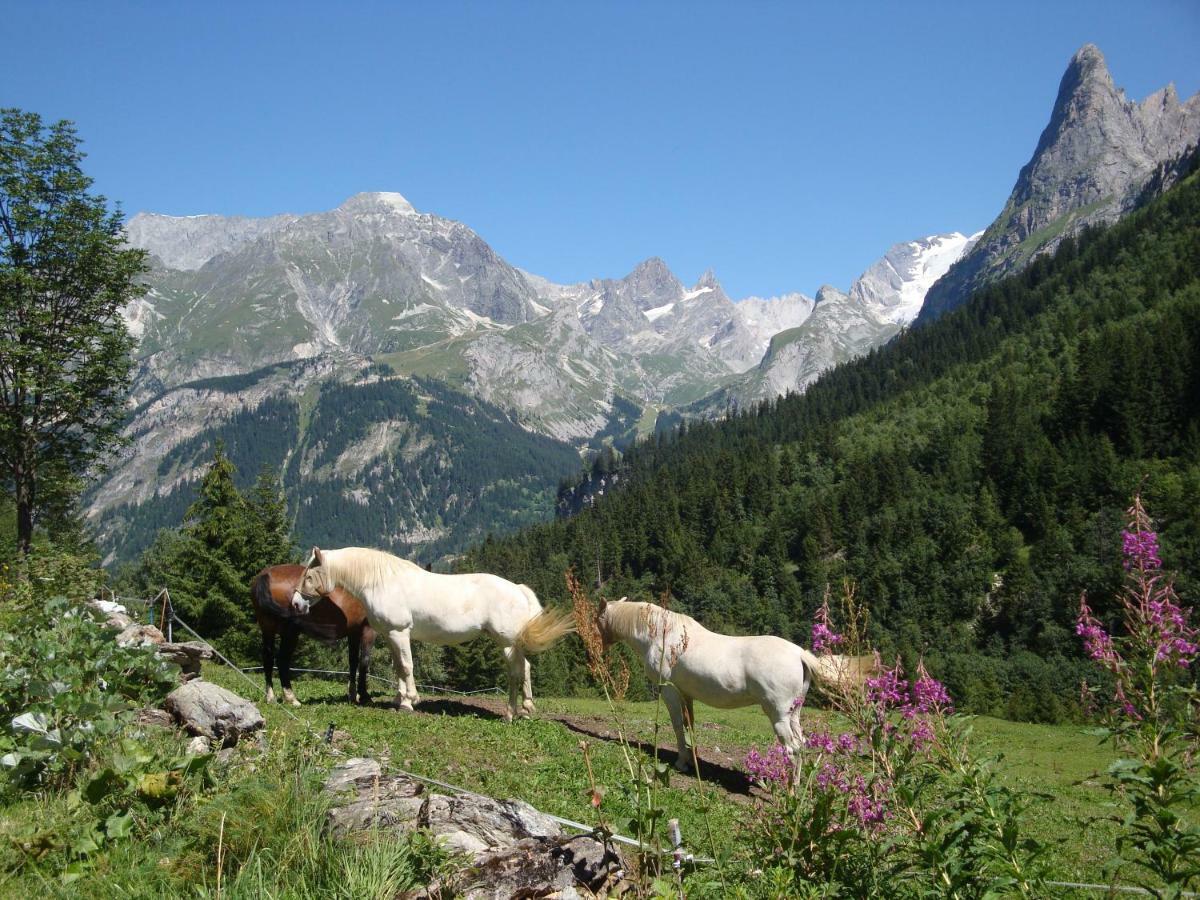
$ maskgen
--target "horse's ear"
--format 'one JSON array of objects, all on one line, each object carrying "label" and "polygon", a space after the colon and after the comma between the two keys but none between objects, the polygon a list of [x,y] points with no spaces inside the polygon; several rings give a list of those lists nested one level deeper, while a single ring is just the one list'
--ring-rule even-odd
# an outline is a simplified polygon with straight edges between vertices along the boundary
[{"label": "horse's ear", "polygon": [[625,602],[629,599],[628,598],[627,596],[623,596],[617,601],[615,602]]},{"label": "horse's ear", "polygon": [[324,565],[322,553],[318,547],[314,546],[312,550],[312,561],[319,567]]},{"label": "horse's ear", "polygon": [[597,613],[601,615],[605,612],[607,605],[607,601],[604,597],[600,597],[599,600]]}]

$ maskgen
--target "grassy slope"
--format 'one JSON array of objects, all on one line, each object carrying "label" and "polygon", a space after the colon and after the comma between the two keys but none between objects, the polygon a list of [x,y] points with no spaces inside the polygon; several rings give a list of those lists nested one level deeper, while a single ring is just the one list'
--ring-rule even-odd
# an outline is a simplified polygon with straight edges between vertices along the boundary
[{"label": "grassy slope", "polygon": [[[579,741],[588,741],[596,778],[605,794],[601,809],[617,832],[629,834],[627,822],[633,810],[625,788],[629,781],[619,745],[611,737],[615,721],[603,699],[540,699],[537,719],[510,726],[451,698],[426,698],[426,714],[408,715],[386,708],[354,708],[344,704],[342,684],[308,677],[299,680],[296,692],[307,704],[294,712],[312,729],[323,732],[331,722],[352,736],[342,748],[348,752],[387,758],[395,766],[499,798],[518,797],[543,810],[588,824],[596,824]],[[1051,855],[1054,876],[1060,880],[1103,882],[1102,866],[1112,855],[1114,826],[1090,819],[1112,811],[1098,776],[1114,757],[1078,726],[1040,726],[979,717],[974,727],[981,755],[1003,754],[1001,769],[1009,786],[1047,795],[1028,815],[1031,834],[1054,845]],[[754,811],[755,797],[739,768],[746,749],[767,746],[774,740],[767,719],[756,709],[722,711],[696,705],[707,786],[700,791],[693,779],[674,774],[660,799],[669,817],[679,817],[686,843],[698,854],[709,854],[708,826],[720,848],[736,841],[739,823]],[[657,722],[659,746],[669,751],[675,745],[664,710],[652,702],[623,704],[622,719],[634,739],[651,743]],[[270,729],[293,731],[304,728],[278,706],[264,707]],[[211,669],[206,676],[244,694],[250,690],[246,682],[227,670]],[[822,727],[829,721],[826,712],[812,711],[809,727]],[[388,696],[383,684],[376,682],[373,689],[381,700]],[[487,705],[499,710],[499,697]]]}]

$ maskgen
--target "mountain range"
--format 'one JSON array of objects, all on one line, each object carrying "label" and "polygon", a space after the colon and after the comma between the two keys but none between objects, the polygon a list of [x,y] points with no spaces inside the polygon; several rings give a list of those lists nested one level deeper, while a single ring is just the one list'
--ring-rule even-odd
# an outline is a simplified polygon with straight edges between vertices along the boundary
[{"label": "mountain range", "polygon": [[[254,444],[254,411],[269,402],[295,408],[293,443],[270,458],[251,453],[245,459],[280,467],[297,504],[333,489],[360,505],[392,495],[408,463],[430,454],[455,465],[420,421],[422,404],[408,405],[402,421],[377,408],[349,454],[355,465],[323,470],[296,463],[311,447],[308,427],[331,380],[351,389],[393,379],[420,396],[412,377],[461,393],[458,409],[581,448],[643,436],[664,416],[713,414],[804,389],[828,369],[884,343],[915,319],[919,324],[958,304],[973,288],[1019,267],[1086,224],[1112,220],[1142,202],[1148,191],[1165,187],[1200,133],[1200,100],[1180,103],[1170,87],[1135,105],[1116,92],[1098,50],[1088,45],[1071,60],[1046,130],[999,218],[981,235],[943,234],[895,244],[845,292],[826,285],[815,293],[731,301],[711,271],[689,288],[658,258],[647,259],[626,276],[561,285],[510,265],[467,225],[416,209],[398,193],[360,193],[329,212],[261,218],[137,214],[127,223],[128,242],[149,252],[148,292],[125,311],[139,346],[128,447],[89,496],[88,512],[112,558],[130,558],[147,539],[145,522],[163,522],[163,509],[179,510],[210,455],[214,436]],[[419,554],[422,535],[437,534],[444,552],[453,551],[456,523],[439,514],[436,496],[388,524],[392,547]],[[528,486],[533,497],[563,476],[561,455]],[[372,470],[377,476],[369,489],[354,480]],[[500,445],[495,454],[525,451]]]}]

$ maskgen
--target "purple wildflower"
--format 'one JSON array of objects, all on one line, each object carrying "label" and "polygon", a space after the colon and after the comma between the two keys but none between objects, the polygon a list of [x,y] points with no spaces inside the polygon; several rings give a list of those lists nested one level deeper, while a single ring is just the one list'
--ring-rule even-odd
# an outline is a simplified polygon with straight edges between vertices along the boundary
[{"label": "purple wildflower", "polygon": [[927,715],[933,713],[948,714],[953,712],[953,705],[948,692],[942,683],[928,674],[922,661],[918,669],[918,677],[911,687],[911,699],[905,711],[905,715],[910,718],[915,714]]},{"label": "purple wildflower", "polygon": [[1124,565],[1127,570],[1138,569],[1144,571],[1154,571],[1161,568],[1161,561],[1159,554],[1157,534],[1153,531],[1136,529],[1122,531]]},{"label": "purple wildflower", "polygon": [[825,732],[812,732],[806,738],[806,746],[811,749],[817,749],[824,753],[831,754],[835,753],[836,749],[834,740],[830,734]]},{"label": "purple wildflower", "polygon": [[887,815],[886,805],[880,796],[881,788],[887,788],[879,783],[869,786],[860,774],[855,777],[847,807],[850,813],[865,827],[877,826],[882,824]]},{"label": "purple wildflower", "polygon": [[815,777],[816,784],[825,791],[832,789],[845,794],[850,786],[845,774],[841,768],[832,762],[825,762]]},{"label": "purple wildflower", "polygon": [[792,764],[784,747],[776,743],[765,755],[760,754],[757,748],[752,748],[747,754],[745,761],[746,770],[755,780],[765,785],[779,784],[784,785],[788,783],[792,772]]},{"label": "purple wildflower", "polygon": [[929,747],[935,740],[935,734],[929,721],[925,719],[919,719],[909,733],[909,739],[914,749],[918,751],[923,751]]},{"label": "purple wildflower", "polygon": [[859,740],[857,736],[849,732],[844,732],[838,736],[838,740],[837,745],[839,750],[844,753],[854,753],[858,751],[859,747]]},{"label": "purple wildflower", "polygon": [[830,613],[828,605],[827,596],[814,616],[814,623],[812,627],[812,649],[818,653],[830,653],[835,646],[844,643],[844,636],[834,631],[830,624]]},{"label": "purple wildflower", "polygon": [[898,661],[893,669],[882,669],[878,676],[866,680],[866,692],[868,700],[877,706],[885,709],[904,706],[909,702],[908,686],[903,679],[901,666]]},{"label": "purple wildflower", "polygon": [[1082,595],[1077,619],[1076,632],[1083,640],[1085,649],[1090,658],[1111,669],[1118,665],[1119,658],[1113,645],[1111,637],[1096,618],[1086,601],[1086,595]]}]

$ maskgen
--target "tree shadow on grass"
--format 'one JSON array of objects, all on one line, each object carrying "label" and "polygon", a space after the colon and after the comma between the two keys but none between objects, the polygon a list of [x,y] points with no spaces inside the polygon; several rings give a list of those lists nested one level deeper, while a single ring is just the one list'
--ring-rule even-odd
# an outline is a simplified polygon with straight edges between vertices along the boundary
[{"label": "tree shadow on grass", "polygon": [[[753,785],[745,772],[705,758],[701,751],[699,755],[700,777],[706,783],[717,785],[730,794],[749,798]],[[610,731],[589,727],[569,717],[554,717],[558,721],[572,732],[619,745],[620,739]],[[653,759],[655,748],[650,742],[627,738],[627,742],[630,747],[643,753],[649,758]],[[678,758],[677,751],[659,747],[658,752],[658,760],[673,766]],[[692,780],[694,776],[675,773],[671,778]]]},{"label": "tree shadow on grass", "polygon": [[482,705],[464,702],[448,698],[422,699],[416,706],[416,712],[436,715],[440,714],[458,717],[465,716],[491,720],[502,720],[503,716],[493,710]]}]

